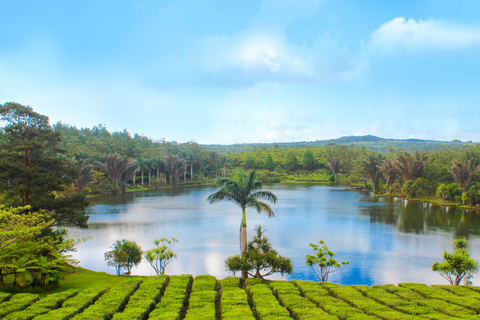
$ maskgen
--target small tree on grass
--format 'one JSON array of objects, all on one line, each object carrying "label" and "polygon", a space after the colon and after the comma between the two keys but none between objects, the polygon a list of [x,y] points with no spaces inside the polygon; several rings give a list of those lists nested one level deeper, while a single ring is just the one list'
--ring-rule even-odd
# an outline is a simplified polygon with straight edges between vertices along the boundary
[{"label": "small tree on grass", "polygon": [[306,255],[306,262],[312,269],[320,281],[324,282],[328,281],[328,277],[330,273],[336,272],[346,267],[349,263],[349,261],[342,261],[340,264],[334,257],[337,255],[332,251],[330,251],[323,240],[319,240],[319,245],[312,243],[310,245],[316,253],[315,255]]},{"label": "small tree on grass", "polygon": [[273,249],[268,239],[264,235],[265,230],[260,226],[256,226],[255,230],[256,234],[253,240],[248,243],[246,252],[242,254],[229,257],[226,261],[227,270],[234,272],[243,272],[253,277],[261,279],[279,271],[282,275],[286,273],[289,274],[293,273],[293,266],[290,259],[279,255],[277,251]]},{"label": "small tree on grass", "polygon": [[165,268],[172,260],[177,258],[177,254],[172,250],[175,244],[179,242],[176,238],[173,237],[169,239],[165,238],[157,239],[154,240],[156,247],[145,252],[145,257],[152,267],[156,271],[157,275],[165,274]]},{"label": "small tree on grass", "polygon": [[121,270],[125,268],[126,270],[126,274],[131,275],[131,270],[134,266],[136,267],[141,261],[143,252],[140,247],[135,241],[131,241],[124,239],[122,241],[118,240],[110,247],[114,250],[109,251],[104,254],[107,265],[115,267],[118,276],[121,274]]},{"label": "small tree on grass", "polygon": [[444,251],[443,256],[444,262],[435,262],[432,266],[433,271],[439,272],[442,277],[449,281],[451,285],[459,285],[464,278],[466,283],[467,283],[474,273],[478,272],[478,261],[471,258],[468,249],[468,240],[464,238],[458,238],[453,241],[453,246],[454,248],[453,252]]}]

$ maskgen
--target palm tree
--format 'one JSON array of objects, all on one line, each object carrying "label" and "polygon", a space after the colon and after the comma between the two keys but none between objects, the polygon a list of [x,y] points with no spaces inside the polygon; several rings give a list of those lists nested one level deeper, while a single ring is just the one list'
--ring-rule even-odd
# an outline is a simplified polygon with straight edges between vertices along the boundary
[{"label": "palm tree", "polygon": [[168,155],[163,158],[164,159],[164,163],[166,170],[170,175],[170,182],[171,186],[175,188],[181,172],[183,172],[189,162],[185,159],[181,158],[177,155]]},{"label": "palm tree", "polygon": [[331,170],[335,177],[335,184],[337,184],[337,176],[343,163],[343,161],[340,157],[334,156],[330,156],[327,163],[328,166]]},{"label": "palm tree", "polygon": [[367,159],[362,162],[361,171],[362,177],[372,182],[373,188],[373,192],[377,194],[379,181],[382,174],[382,172],[379,167],[381,163],[382,159],[382,155],[378,154],[379,155],[371,154]]},{"label": "palm tree", "polygon": [[246,207],[257,209],[257,213],[266,212],[270,218],[274,215],[273,209],[266,203],[258,200],[266,200],[270,202],[276,203],[278,199],[274,194],[268,191],[260,191],[262,187],[261,182],[257,180],[257,175],[255,170],[251,171],[246,175],[239,170],[236,174],[233,179],[224,178],[220,178],[217,180],[217,184],[223,186],[220,190],[210,195],[207,200],[208,200],[210,204],[216,203],[224,200],[236,203],[242,208],[242,218],[240,232],[240,244],[241,252],[245,254],[247,243]]},{"label": "palm tree", "polygon": [[426,163],[429,159],[425,152],[420,154],[418,150],[417,151],[412,155],[406,153],[399,155],[396,161],[396,167],[399,173],[402,177],[404,181],[413,181],[420,176]]},{"label": "palm tree", "polygon": [[[473,158],[472,159],[461,162],[455,159],[452,160],[452,166],[449,170],[453,175],[463,195],[464,195],[467,190],[468,185],[474,178],[477,173],[480,172],[480,165],[475,165]],[[464,203],[465,205],[465,200]]]},{"label": "palm tree", "polygon": [[121,178],[127,171],[131,171],[131,174],[133,174],[134,170],[127,170],[135,166],[135,160],[126,158],[123,158],[116,154],[111,155],[103,157],[103,162],[95,161],[94,165],[110,177],[114,181],[115,187],[114,193],[117,193],[119,190],[119,183]]},{"label": "palm tree", "polygon": [[141,170],[141,184],[143,187],[144,183],[144,171],[147,170],[147,160],[140,158],[138,160],[137,158],[136,164],[138,165],[139,169],[140,172]]},{"label": "palm tree", "polygon": [[383,173],[385,177],[386,181],[386,189],[387,193],[391,193],[390,186],[393,181],[396,177],[398,173],[395,164],[395,160],[391,159],[385,158],[379,166],[379,168]]}]

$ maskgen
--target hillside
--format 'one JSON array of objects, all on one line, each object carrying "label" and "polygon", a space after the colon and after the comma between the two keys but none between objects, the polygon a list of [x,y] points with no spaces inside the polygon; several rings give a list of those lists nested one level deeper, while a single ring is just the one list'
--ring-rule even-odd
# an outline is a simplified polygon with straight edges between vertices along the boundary
[{"label": "hillside", "polygon": [[289,142],[265,143],[251,143],[227,145],[202,145],[221,153],[229,152],[236,153],[258,149],[265,148],[271,149],[277,147],[290,148],[299,147],[315,147],[331,145],[344,145],[358,147],[364,147],[370,150],[382,152],[386,152],[390,149],[400,149],[406,151],[410,151],[421,150],[419,151],[433,150],[443,146],[454,148],[474,144],[470,141],[464,142],[458,140],[454,140],[449,142],[445,141],[414,139],[387,139],[369,135],[364,136],[346,136],[335,139],[311,141]]}]

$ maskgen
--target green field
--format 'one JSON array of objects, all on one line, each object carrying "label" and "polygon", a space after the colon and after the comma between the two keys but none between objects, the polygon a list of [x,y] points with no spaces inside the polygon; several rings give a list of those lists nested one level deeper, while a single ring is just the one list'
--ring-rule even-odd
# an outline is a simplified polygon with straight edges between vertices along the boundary
[{"label": "green field", "polygon": [[299,320],[318,319],[480,319],[480,287],[428,286],[423,284],[405,283],[397,285],[349,286],[308,281],[274,281],[263,283],[257,279],[248,279],[245,286],[240,285],[240,279],[232,277],[220,280],[212,276],[202,275],[194,278],[190,275],[150,277],[119,277],[81,269],[78,273],[71,275],[56,292],[39,295],[26,293],[10,294],[0,292],[0,318],[13,320],[42,319],[46,320],[67,319],[83,320],[90,319],[151,319],[174,320],[178,319],[195,320],[256,320],[295,319]]}]

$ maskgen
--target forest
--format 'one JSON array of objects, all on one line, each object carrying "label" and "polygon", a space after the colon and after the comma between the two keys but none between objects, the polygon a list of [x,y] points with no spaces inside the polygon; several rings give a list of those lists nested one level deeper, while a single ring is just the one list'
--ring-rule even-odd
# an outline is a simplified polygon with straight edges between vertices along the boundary
[{"label": "forest", "polygon": [[[260,180],[265,183],[327,183],[349,185],[359,189],[370,190],[379,195],[383,194],[453,205],[465,205],[476,207],[480,202],[480,184],[477,179],[480,168],[480,144],[454,142],[446,143],[418,140],[394,140],[404,147],[392,148],[390,140],[373,137],[345,137],[323,145],[305,147],[303,143],[287,145],[278,143],[266,144],[246,148],[235,145],[219,149],[214,146],[202,145],[193,140],[185,143],[160,141],[136,134],[132,135],[126,130],[111,133],[103,124],[89,128],[80,128],[59,122],[50,126],[47,116],[37,114],[30,108],[14,103],[6,103],[2,109],[3,120],[8,123],[0,132],[0,142],[2,146],[0,186],[4,204],[11,206],[32,204],[36,210],[36,199],[48,197],[50,202],[42,200],[38,207],[69,211],[70,215],[63,215],[64,222],[84,223],[78,220],[79,211],[86,206],[85,197],[113,193],[119,193],[152,188],[170,188],[214,184],[217,178],[231,176],[238,170],[256,169]],[[14,135],[21,134],[19,126],[26,132],[31,132],[29,146],[21,146],[27,142]],[[19,155],[18,149],[32,148],[30,157]],[[37,137],[44,140],[41,146],[33,146]],[[43,182],[31,175],[35,172],[42,175]],[[67,218],[76,212],[77,217],[70,222]],[[25,172],[30,176],[17,177],[19,172]],[[30,190],[20,190],[23,182]]]}]

